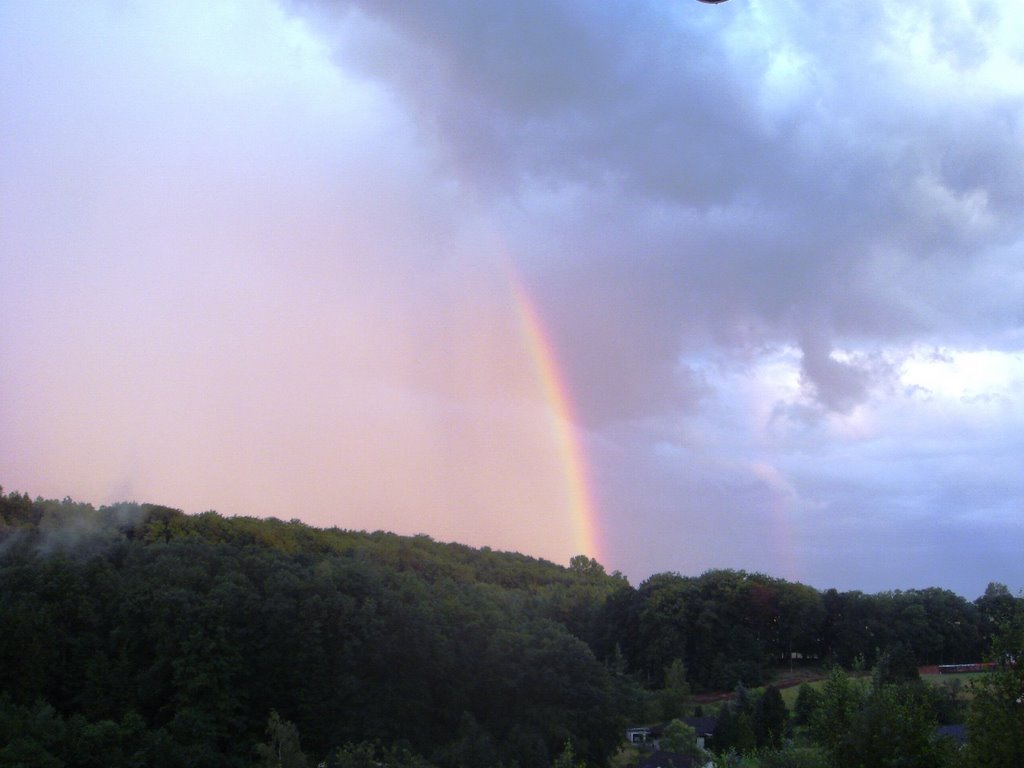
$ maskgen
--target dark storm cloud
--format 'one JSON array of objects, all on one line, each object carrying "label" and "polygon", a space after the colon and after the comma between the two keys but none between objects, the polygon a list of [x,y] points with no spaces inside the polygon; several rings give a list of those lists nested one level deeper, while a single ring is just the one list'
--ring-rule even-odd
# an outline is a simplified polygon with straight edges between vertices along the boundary
[{"label": "dark storm cloud", "polygon": [[377,75],[388,78],[443,137],[460,170],[479,184],[519,185],[528,180],[600,184],[608,175],[643,192],[679,194],[710,200],[739,176],[739,169],[719,164],[704,142],[735,141],[735,130],[727,130],[741,105],[722,67],[723,57],[708,30],[677,24],[670,15],[671,7],[648,4],[516,3],[485,2],[477,4],[445,3],[386,6],[371,3],[331,4],[330,8],[357,9],[361,17],[351,23],[376,25],[377,40],[337,48],[345,62],[357,61]]},{"label": "dark storm cloud", "polygon": [[[445,3],[390,5],[339,2],[315,6],[347,31],[335,34],[336,56],[393,86],[452,160],[453,172],[490,201],[513,199],[559,248],[518,254],[548,285],[550,315],[570,355],[571,371],[591,421],[637,410],[625,404],[645,399],[652,411],[686,399],[687,381],[678,381],[675,357],[691,343],[733,344],[737,325],[755,326],[774,342],[815,336],[828,346],[840,337],[875,343],[950,326],[973,302],[941,279],[947,269],[953,279],[988,246],[1018,240],[1024,168],[1019,146],[1020,96],[994,88],[965,96],[961,89],[995,54],[985,42],[1000,22],[998,6],[983,5],[965,12],[951,4],[905,6],[905,19],[880,6],[789,6],[769,12],[752,3],[710,8],[693,3]],[[930,47],[918,59],[906,56],[911,34]],[[568,190],[573,202],[549,208],[551,190]],[[572,343],[585,328],[593,329],[585,355]],[[950,73],[941,83],[925,79],[932,65]],[[811,353],[805,375],[818,382]],[[835,395],[847,403],[859,399],[852,391]],[[993,319],[974,315],[970,321],[982,327]],[[839,372],[842,363],[821,363]]]}]

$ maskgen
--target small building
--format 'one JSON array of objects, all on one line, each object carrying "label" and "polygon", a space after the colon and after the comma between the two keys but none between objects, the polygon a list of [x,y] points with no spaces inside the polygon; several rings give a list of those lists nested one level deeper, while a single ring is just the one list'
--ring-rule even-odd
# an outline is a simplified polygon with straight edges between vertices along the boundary
[{"label": "small building", "polygon": [[[626,729],[625,736],[628,743],[634,745],[646,745],[657,750],[659,745],[659,740],[667,723],[660,723],[652,725],[639,725]],[[681,721],[696,731],[696,742],[698,747],[705,749],[708,742],[711,738],[717,725],[717,718],[713,716],[683,717]]]},{"label": "small building", "polygon": [[707,743],[711,738],[717,725],[717,717],[712,716],[685,717],[681,720],[696,731],[697,738],[697,745],[702,749],[706,749]]},{"label": "small building", "polygon": [[631,744],[637,745],[650,743],[654,741],[652,730],[656,726],[634,726],[626,730],[625,735],[626,741]]}]

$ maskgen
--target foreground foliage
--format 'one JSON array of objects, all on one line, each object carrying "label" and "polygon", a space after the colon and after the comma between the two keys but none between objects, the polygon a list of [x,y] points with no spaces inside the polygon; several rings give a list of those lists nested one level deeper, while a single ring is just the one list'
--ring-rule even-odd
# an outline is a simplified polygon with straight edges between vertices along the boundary
[{"label": "foreground foliage", "polygon": [[996,671],[983,676],[971,684],[973,697],[968,722],[968,754],[972,768],[996,768],[1013,765],[1024,765],[1024,610],[1006,617],[1001,633],[994,640],[993,655],[998,667]]},{"label": "foreground foliage", "polygon": [[[722,707],[712,746],[721,765],[799,766],[950,765],[1024,765],[1021,600],[994,584],[975,603],[938,589],[865,595],[815,589],[743,571],[710,571],[696,578],[659,573],[636,588],[584,555],[564,567],[524,556],[388,534],[316,529],[296,521],[193,515],[154,505],[125,504],[102,508],[0,493],[0,766],[303,766],[445,768],[601,766],[620,744],[625,724],[671,721],[691,713],[694,691],[737,688],[735,701]],[[961,754],[934,739],[934,725],[963,720],[959,692],[935,693],[914,682],[917,663],[981,659],[995,635],[1001,671],[975,686],[968,750]],[[776,688],[750,693],[777,666],[832,663],[876,670],[870,682],[835,671],[822,692],[802,689],[791,719]],[[690,730],[673,725],[667,742],[689,752]]]}]

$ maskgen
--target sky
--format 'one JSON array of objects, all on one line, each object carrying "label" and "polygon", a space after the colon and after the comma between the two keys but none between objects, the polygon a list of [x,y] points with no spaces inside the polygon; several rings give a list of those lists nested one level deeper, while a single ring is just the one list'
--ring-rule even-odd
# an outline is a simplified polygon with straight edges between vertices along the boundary
[{"label": "sky", "polygon": [[991,1],[666,0],[365,2],[361,0],[84,0],[74,3],[0,2],[0,481],[5,490],[103,504],[125,500],[431,537],[566,562],[583,552],[638,584],[654,573],[736,568],[838,590],[950,589],[973,600],[993,581],[1024,590],[1024,37],[1024,5]]}]

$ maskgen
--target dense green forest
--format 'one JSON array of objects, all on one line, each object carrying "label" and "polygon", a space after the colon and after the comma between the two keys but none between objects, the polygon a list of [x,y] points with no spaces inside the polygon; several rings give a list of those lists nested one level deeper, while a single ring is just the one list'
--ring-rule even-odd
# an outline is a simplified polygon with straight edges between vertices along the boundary
[{"label": "dense green forest", "polygon": [[[693,576],[660,573],[635,587],[583,555],[562,566],[521,555],[435,542],[428,537],[318,529],[293,521],[185,513],[166,507],[128,503],[96,509],[89,504],[39,499],[0,490],[0,766],[216,766],[303,765],[303,755],[326,765],[396,765],[482,768],[493,766],[605,765],[622,743],[627,724],[669,720],[692,712],[692,693],[740,688],[741,695],[720,710],[719,752],[780,747],[782,731],[776,693],[747,693],[795,667],[837,668],[825,694],[806,693],[792,723],[822,721],[829,701],[850,732],[858,716],[867,723],[879,707],[913,709],[914,693],[901,687],[920,665],[981,660],[1008,643],[1005,628],[1024,602],[996,583],[974,602],[940,588],[868,594],[814,588],[744,571],[720,570]],[[838,668],[875,670],[875,686],[844,677]],[[925,724],[935,722],[943,702],[932,696]],[[830,752],[819,738],[820,754],[849,755],[848,746]]]}]

